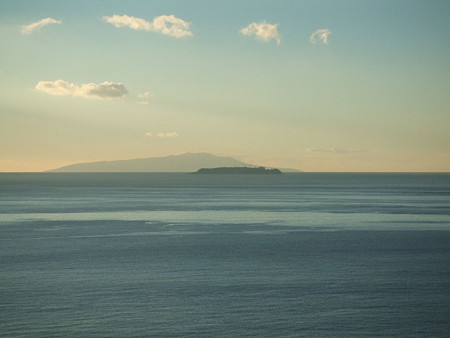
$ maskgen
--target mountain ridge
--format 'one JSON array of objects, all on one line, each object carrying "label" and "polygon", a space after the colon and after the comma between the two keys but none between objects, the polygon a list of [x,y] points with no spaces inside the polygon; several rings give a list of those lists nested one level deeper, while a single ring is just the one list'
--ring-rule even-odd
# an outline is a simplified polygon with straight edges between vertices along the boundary
[{"label": "mountain ridge", "polygon": [[[258,165],[249,164],[235,159],[231,157],[219,156],[208,153],[186,153],[161,157],[139,158],[135,159],[106,161],[101,161],[77,163],[45,171],[48,172],[193,172],[202,168],[223,167],[258,167]],[[293,169],[284,169],[288,171],[298,171]]]},{"label": "mountain ridge", "polygon": [[225,165],[246,165],[246,164],[231,158],[217,156],[206,153],[187,153],[179,155],[171,155],[163,157],[159,157],[141,158],[124,160],[102,161],[77,163],[50,170],[47,172],[188,172],[199,169],[198,166],[211,165],[218,163]]}]

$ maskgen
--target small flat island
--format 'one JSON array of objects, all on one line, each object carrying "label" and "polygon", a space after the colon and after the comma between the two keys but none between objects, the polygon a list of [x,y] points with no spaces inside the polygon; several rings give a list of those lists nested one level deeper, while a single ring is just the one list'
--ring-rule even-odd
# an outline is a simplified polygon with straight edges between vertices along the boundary
[{"label": "small flat island", "polygon": [[195,174],[283,174],[279,169],[268,169],[264,167],[253,167],[255,168],[249,167],[220,167],[216,168],[203,168],[198,170]]}]

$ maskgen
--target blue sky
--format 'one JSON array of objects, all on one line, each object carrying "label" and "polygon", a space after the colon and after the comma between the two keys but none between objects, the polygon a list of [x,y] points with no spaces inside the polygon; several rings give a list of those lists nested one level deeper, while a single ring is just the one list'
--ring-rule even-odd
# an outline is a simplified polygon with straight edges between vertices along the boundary
[{"label": "blue sky", "polygon": [[[450,171],[450,101],[448,93],[450,86],[450,3],[446,1],[199,1],[0,1],[0,35],[2,52],[0,56],[0,171],[40,171],[76,162],[162,156],[186,152],[211,152],[262,165],[303,169],[307,171]],[[176,38],[157,30],[153,20],[164,15],[173,15],[175,19],[189,24],[186,36]],[[117,27],[105,18],[129,16],[135,21],[141,18],[149,28],[138,30],[125,26]],[[271,30],[265,37],[241,33],[246,26],[263,24]],[[61,22],[39,26],[26,35],[21,28],[46,18]],[[310,36],[318,30],[327,30],[327,41],[319,39],[311,43]],[[111,92],[93,95],[116,86],[115,98],[108,96]],[[62,85],[72,86],[62,94],[56,91]]]}]

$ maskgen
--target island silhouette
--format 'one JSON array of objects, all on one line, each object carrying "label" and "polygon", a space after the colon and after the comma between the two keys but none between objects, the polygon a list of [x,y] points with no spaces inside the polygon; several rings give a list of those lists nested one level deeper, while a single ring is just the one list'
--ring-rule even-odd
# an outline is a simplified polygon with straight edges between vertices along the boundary
[{"label": "island silhouette", "polygon": [[[254,169],[260,167],[260,165],[255,165],[237,160],[231,157],[219,156],[208,153],[185,153],[178,155],[172,155],[164,157],[157,157],[123,160],[105,161],[78,163],[65,166],[55,169],[49,170],[46,172],[182,172],[191,173],[203,168],[219,168],[223,167],[244,168]],[[299,170],[293,169],[279,169],[284,172],[299,172]]]},{"label": "island silhouette", "polygon": [[219,167],[217,168],[202,168],[198,170],[195,174],[283,174],[279,169],[268,169],[264,167]]}]

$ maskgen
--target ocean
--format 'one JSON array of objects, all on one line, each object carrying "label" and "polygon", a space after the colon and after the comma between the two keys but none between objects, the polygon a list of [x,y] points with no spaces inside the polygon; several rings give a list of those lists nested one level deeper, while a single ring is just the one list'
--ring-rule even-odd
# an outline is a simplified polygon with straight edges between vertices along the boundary
[{"label": "ocean", "polygon": [[0,177],[0,336],[5,337],[444,337],[450,336],[450,174],[290,173],[279,175],[198,175],[183,173],[2,173]]}]

